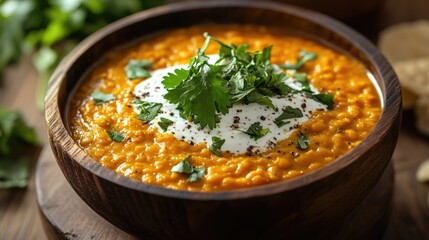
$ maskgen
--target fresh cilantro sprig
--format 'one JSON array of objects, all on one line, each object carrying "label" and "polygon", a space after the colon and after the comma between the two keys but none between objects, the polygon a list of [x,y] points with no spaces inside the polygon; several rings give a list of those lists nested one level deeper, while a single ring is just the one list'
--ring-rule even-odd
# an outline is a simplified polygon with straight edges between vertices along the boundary
[{"label": "fresh cilantro sprig", "polygon": [[270,132],[270,129],[268,128],[263,129],[259,122],[255,122],[245,131],[240,131],[250,136],[251,139],[257,140],[261,138],[266,135],[266,134]]},{"label": "fresh cilantro sprig", "polygon": [[151,77],[150,71],[147,69],[152,66],[153,62],[146,60],[140,60],[130,59],[125,69],[126,75],[128,79],[132,80],[140,78],[146,78]]},{"label": "fresh cilantro sprig", "polygon": [[158,114],[160,109],[161,109],[162,105],[161,103],[148,102],[138,99],[136,99],[131,102],[135,105],[135,108],[141,113],[135,117],[145,122],[148,122],[154,119]]},{"label": "fresh cilantro sprig", "polygon": [[11,111],[0,106],[0,188],[23,187],[27,186],[27,182],[30,164],[30,160],[27,153],[30,148],[27,147],[31,146],[38,146],[40,142],[33,128],[29,127],[20,113],[16,111]]},{"label": "fresh cilantro sprig", "polygon": [[198,123],[203,127],[207,126],[213,130],[218,119],[216,115],[217,112],[224,114],[228,113],[228,109],[232,103],[228,91],[226,80],[222,78],[222,67],[208,63],[209,58],[205,55],[205,51],[209,43],[211,38],[207,37],[204,44],[196,56],[191,61],[189,70],[182,69],[176,70],[174,74],[170,73],[162,82],[168,92],[163,98],[174,104],[178,104],[181,114],[188,118],[192,118],[194,122]]},{"label": "fresh cilantro sprig", "polygon": [[122,142],[125,138],[126,135],[123,133],[121,133],[114,128],[113,127],[112,131],[106,130],[106,132],[110,138],[112,140],[116,142]]},{"label": "fresh cilantro sprig", "polygon": [[278,117],[277,117],[274,121],[278,127],[284,126],[284,125],[289,123],[288,121],[284,122],[283,120],[291,119],[296,118],[303,117],[303,115],[302,111],[298,108],[293,108],[289,106],[287,106],[283,113]]},{"label": "fresh cilantro sprig", "polygon": [[165,131],[167,131],[167,130],[170,125],[174,123],[175,122],[171,120],[166,118],[161,117],[159,123],[158,121],[158,126]]},{"label": "fresh cilantro sprig", "polygon": [[102,92],[98,90],[95,90],[91,95],[91,96],[95,102],[96,105],[98,105],[112,101],[116,99],[116,98],[113,94],[105,93]]},{"label": "fresh cilantro sprig", "polygon": [[297,60],[296,64],[283,64],[277,65],[280,67],[287,70],[297,70],[301,68],[305,63],[309,61],[313,61],[317,59],[318,55],[315,53],[308,52],[304,50],[301,50],[299,53],[300,57]]},{"label": "fresh cilantro sprig", "polygon": [[222,146],[225,142],[225,139],[222,139],[218,137],[214,136],[212,138],[212,143],[209,148],[209,150],[213,152],[216,156],[221,157],[222,155],[220,150]]},{"label": "fresh cilantro sprig", "polygon": [[187,182],[194,182],[200,180],[204,177],[206,168],[202,167],[199,167],[199,168],[192,166],[189,160],[191,156],[191,154],[184,159],[180,162],[174,166],[173,165],[172,171],[175,172],[179,173],[188,174]]},{"label": "fresh cilantro sprig", "polygon": [[306,135],[300,131],[299,132],[298,138],[297,142],[296,147],[301,150],[306,150],[308,147],[308,143],[309,145],[310,141]]},{"label": "fresh cilantro sprig", "polygon": [[[250,52],[247,44],[237,45],[225,43],[204,33],[206,39],[202,47],[198,51],[197,56],[190,60],[189,69],[178,69],[164,77],[162,83],[167,90],[164,98],[173,104],[177,104],[177,108],[185,118],[189,118],[203,127],[208,126],[211,130],[215,127],[220,114],[227,114],[231,106],[236,102],[241,101],[245,103],[258,103],[276,109],[269,97],[278,95],[283,96],[300,92],[306,92],[312,98],[320,102],[331,104],[330,97],[334,95],[327,94],[318,96],[311,91],[306,74],[296,73],[293,77],[302,84],[303,89],[299,91],[293,88],[286,83],[290,76],[271,64],[271,56],[272,46],[264,47],[262,51]],[[296,70],[303,66],[306,62],[315,60],[318,54],[302,51],[295,65],[278,65],[283,68]],[[219,59],[214,63],[209,63],[209,59],[205,52],[211,40],[219,44]]]}]

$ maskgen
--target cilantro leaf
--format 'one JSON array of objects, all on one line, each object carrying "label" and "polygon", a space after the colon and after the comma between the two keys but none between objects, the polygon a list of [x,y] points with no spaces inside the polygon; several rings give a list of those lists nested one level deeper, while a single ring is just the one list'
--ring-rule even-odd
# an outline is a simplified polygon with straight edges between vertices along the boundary
[{"label": "cilantro leaf", "polygon": [[308,143],[309,145],[310,141],[306,135],[300,131],[298,137],[298,139],[296,147],[301,150],[304,150],[308,148]]},{"label": "cilantro leaf", "polygon": [[310,86],[310,85],[307,79],[307,74],[305,73],[299,73],[297,72],[293,74],[293,76],[302,86],[303,87],[302,90],[308,92],[312,92]]},{"label": "cilantro leaf", "polygon": [[114,129],[113,131],[106,130],[107,133],[111,139],[112,140],[116,142],[122,142],[125,138],[125,134],[121,133]]},{"label": "cilantro leaf", "polygon": [[313,60],[317,59],[318,55],[315,53],[308,52],[304,50],[302,50],[299,52],[300,58],[298,58],[297,62],[294,66],[294,64],[279,64],[278,66],[284,69],[289,70],[297,70],[302,67],[305,63],[309,61],[315,61]]},{"label": "cilantro leaf", "polygon": [[206,170],[204,167],[200,167],[198,168],[194,168],[192,173],[189,176],[187,180],[189,182],[194,182],[200,180],[204,177],[205,173],[205,169]]},{"label": "cilantro leaf", "polygon": [[162,105],[161,103],[147,102],[142,100],[136,99],[131,102],[134,104],[135,104],[135,108],[140,111],[140,114],[139,114],[135,117],[145,122],[148,122],[152,120],[157,116],[160,109],[161,109]]},{"label": "cilantro leaf", "polygon": [[191,156],[190,154],[189,156],[188,156],[180,162],[174,166],[173,165],[172,171],[174,172],[187,174],[189,175],[187,181],[190,182],[194,182],[200,180],[204,177],[206,168],[202,167],[196,168],[190,164],[189,160]]},{"label": "cilantro leaf", "polygon": [[213,136],[212,139],[212,143],[209,148],[209,150],[213,152],[216,156],[221,157],[221,152],[220,150],[222,146],[225,142],[225,139],[222,139],[215,136]]},{"label": "cilantro leaf", "polygon": [[112,101],[116,99],[116,97],[112,94],[107,94],[102,92],[98,90],[95,90],[91,95],[91,96],[95,102],[96,105],[98,105]]},{"label": "cilantro leaf", "polygon": [[27,182],[30,164],[29,159],[22,157],[15,159],[11,159],[10,157],[5,159],[1,159],[0,164],[0,189],[3,188],[19,187],[22,188],[27,186]]},{"label": "cilantro leaf", "polygon": [[0,156],[9,156],[20,152],[20,147],[25,144],[38,145],[39,141],[37,136],[33,128],[29,127],[25,122],[22,116],[19,112],[14,111],[10,111],[0,106]]},{"label": "cilantro leaf", "polygon": [[229,113],[228,112],[231,102],[225,80],[221,78],[221,67],[207,64],[207,60],[203,55],[195,57],[192,62],[189,76],[173,89],[167,89],[168,93],[163,97],[171,103],[178,104],[180,107],[182,112],[185,116],[193,118],[194,121],[198,123],[203,127],[207,126],[211,129],[215,128],[216,120],[216,113],[219,112],[223,114]]},{"label": "cilantro leaf", "polygon": [[150,71],[146,69],[152,66],[153,62],[146,60],[140,60],[130,59],[125,69],[126,75],[128,79],[133,80],[139,78],[147,78],[151,76]]},{"label": "cilantro leaf", "polygon": [[250,136],[251,139],[257,140],[261,138],[266,135],[266,134],[270,132],[270,129],[268,128],[263,129],[259,122],[255,122],[247,129],[249,130],[243,131],[240,130],[240,131]]},{"label": "cilantro leaf", "polygon": [[285,120],[295,118],[303,117],[303,115],[302,111],[298,108],[293,108],[289,106],[287,106],[283,113],[278,117],[274,121],[278,127],[280,127],[290,122],[285,122],[282,120]]},{"label": "cilantro leaf", "polygon": [[166,89],[171,89],[177,87],[181,82],[187,78],[189,74],[189,70],[183,69],[177,69],[173,71],[175,72],[173,73],[168,73],[168,75],[164,77],[162,83]]},{"label": "cilantro leaf", "polygon": [[166,118],[161,117],[159,122],[158,123],[159,127],[165,131],[167,131],[168,126],[169,126],[173,123],[175,122],[171,120]]},{"label": "cilantro leaf", "polygon": [[329,110],[331,110],[333,109],[334,101],[334,95],[329,93],[325,94],[321,93],[322,94],[317,94],[313,95],[315,100],[326,105]]}]

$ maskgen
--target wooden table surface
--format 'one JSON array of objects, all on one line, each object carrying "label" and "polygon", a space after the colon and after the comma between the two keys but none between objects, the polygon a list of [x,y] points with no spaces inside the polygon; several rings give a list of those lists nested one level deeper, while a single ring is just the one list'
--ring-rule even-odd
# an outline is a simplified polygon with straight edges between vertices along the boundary
[{"label": "wooden table surface", "polygon": [[[393,157],[394,166],[396,174],[394,199],[394,206],[390,224],[386,233],[385,239],[429,239],[429,220],[428,195],[429,188],[415,180],[415,173],[418,166],[421,162],[429,158],[429,137],[421,135],[415,130],[413,112],[404,112],[403,122],[397,147]],[[38,157],[35,153],[29,185],[26,189],[0,190],[0,239],[24,239],[47,239],[42,227],[36,200],[34,177],[34,163]],[[36,91],[38,80],[37,73],[31,63],[31,58],[25,58],[20,64],[8,67],[0,78],[0,105],[13,109],[17,109],[22,112],[30,125],[34,126],[44,144],[48,148],[46,131],[43,114],[36,106]],[[385,0],[380,9],[363,20],[348,22],[355,28],[375,42],[380,30],[392,24],[421,19],[429,19],[429,0]]]}]

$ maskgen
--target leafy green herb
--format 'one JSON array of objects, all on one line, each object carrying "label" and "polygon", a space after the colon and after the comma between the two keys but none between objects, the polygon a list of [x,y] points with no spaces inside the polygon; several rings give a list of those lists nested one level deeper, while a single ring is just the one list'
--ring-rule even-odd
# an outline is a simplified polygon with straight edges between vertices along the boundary
[{"label": "leafy green herb", "polygon": [[268,128],[263,129],[261,125],[260,126],[260,122],[255,122],[257,123],[253,123],[246,131],[240,131],[250,136],[251,139],[257,140],[261,138],[266,135],[266,134],[270,132],[270,129]]},{"label": "leafy green herb", "polygon": [[169,126],[173,123],[175,122],[171,120],[166,118],[161,117],[159,122],[158,123],[159,127],[165,131],[167,131],[168,127]]},{"label": "leafy green herb", "polygon": [[29,164],[29,159],[22,156],[24,148],[30,145],[39,145],[39,141],[33,128],[30,128],[25,122],[21,114],[15,111],[10,111],[0,106],[0,188],[19,187],[24,187],[27,185],[27,181]]},{"label": "leafy green herb", "polygon": [[212,139],[212,143],[210,147],[209,146],[209,150],[213,152],[216,156],[221,157],[221,152],[220,150],[222,146],[225,142],[225,139],[222,139],[215,136],[213,136]]},{"label": "leafy green herb", "polygon": [[22,188],[27,186],[27,182],[30,164],[29,158],[21,157],[14,157],[14,159],[8,156],[8,158],[0,160],[0,188],[7,188],[18,187]]},{"label": "leafy green herb", "polygon": [[308,148],[308,145],[310,141],[305,134],[300,131],[298,137],[298,139],[296,147],[301,150],[304,150]]},{"label": "leafy green herb", "polygon": [[25,144],[38,145],[39,141],[35,132],[33,128],[29,127],[25,122],[22,116],[19,112],[14,111],[10,111],[0,106],[0,156],[10,156],[14,154],[18,153],[22,150],[19,147]]},{"label": "leafy green herb", "polygon": [[303,86],[302,91],[311,92],[312,92],[310,86],[310,85],[307,79],[307,74],[305,73],[295,72],[293,75],[294,79],[295,79]]},{"label": "leafy green herb", "polygon": [[91,95],[91,96],[95,102],[96,105],[98,105],[112,101],[116,99],[116,97],[112,94],[107,94],[102,92],[98,90],[95,90]]},{"label": "leafy green herb", "polygon": [[138,60],[130,59],[125,69],[126,73],[128,79],[133,80],[139,78],[147,78],[151,76],[150,72],[147,68],[151,67],[153,63],[151,61],[145,60]]},{"label": "leafy green herb", "polygon": [[221,77],[222,69],[220,66],[212,65],[208,63],[208,57],[204,54],[211,37],[207,37],[203,46],[198,52],[197,56],[192,59],[190,65],[189,73],[186,74],[187,70],[181,69],[176,71],[166,76],[162,82],[168,93],[163,97],[171,103],[178,104],[180,107],[181,114],[188,118],[192,118],[194,122],[198,123],[203,127],[207,126],[212,129],[214,128],[217,120],[216,113],[220,112],[224,114],[228,113],[228,108],[232,105],[226,84],[226,80]]},{"label": "leafy green herb", "polygon": [[205,170],[207,170],[203,167],[196,168],[194,167],[193,171],[189,176],[187,180],[189,182],[194,182],[200,180],[204,177],[205,173]]},{"label": "leafy green herb", "polygon": [[313,61],[319,56],[315,53],[308,52],[304,50],[302,50],[298,53],[300,54],[300,59],[299,57],[296,64],[283,64],[277,65],[280,67],[287,70],[297,70],[303,66],[306,62],[311,61]]},{"label": "leafy green herb", "polygon": [[[191,119],[203,127],[208,126],[211,130],[215,127],[220,114],[227,114],[230,108],[235,102],[254,103],[261,104],[276,109],[269,97],[280,95],[294,94],[299,92],[306,92],[313,96],[305,73],[295,73],[294,78],[303,85],[303,89],[299,91],[285,83],[290,77],[271,64],[271,54],[272,46],[266,47],[261,51],[249,52],[246,44],[241,45],[227,44],[205,33],[206,40],[196,56],[190,62],[189,70],[183,69],[178,69],[164,77],[162,83],[167,90],[167,94],[163,97],[170,102],[177,105],[182,117]],[[209,58],[205,55],[205,51],[211,40],[219,44],[219,60],[212,64],[208,62]],[[306,62],[316,60],[317,54],[302,50],[296,65],[285,67],[289,69],[300,69]]]},{"label": "leafy green herb", "polygon": [[172,171],[174,172],[188,174],[189,176],[187,180],[189,182],[194,182],[200,180],[204,177],[206,168],[202,167],[197,168],[193,166],[192,166],[189,160],[191,156],[190,154],[189,156],[188,156],[180,162],[177,165],[173,166]]},{"label": "leafy green herb", "polygon": [[135,104],[136,109],[140,111],[140,114],[139,114],[135,117],[143,121],[148,122],[152,120],[157,116],[160,109],[161,109],[162,105],[161,103],[147,102],[146,102],[142,100],[136,99],[137,100],[133,100],[132,103]]},{"label": "leafy green herb", "polygon": [[106,130],[107,133],[111,139],[112,140],[116,142],[122,142],[125,138],[125,134],[119,132],[115,129],[113,129],[113,131]]},{"label": "leafy green herb", "polygon": [[[139,11],[165,3],[165,1],[155,0],[147,0],[143,1],[135,0],[69,0],[65,1],[51,0],[4,0],[0,2],[0,74],[7,64],[18,62],[25,55],[30,53],[33,49],[37,50],[33,61],[40,75],[40,82],[37,102],[39,107],[43,107],[43,101],[48,79],[53,70],[63,56],[71,50],[70,46],[74,46],[80,41],[92,33],[111,22],[123,17]],[[39,65],[40,58],[42,60]]]},{"label": "leafy green herb", "polygon": [[274,121],[278,127],[280,127],[290,122],[284,122],[283,120],[291,119],[296,118],[303,117],[303,115],[302,111],[298,108],[293,108],[289,106],[287,106],[283,113],[278,117]]},{"label": "leafy green herb", "polygon": [[322,94],[317,94],[313,95],[315,100],[321,102],[323,104],[327,105],[328,109],[331,110],[333,109],[334,101],[334,95],[332,94],[326,94],[320,93]]}]

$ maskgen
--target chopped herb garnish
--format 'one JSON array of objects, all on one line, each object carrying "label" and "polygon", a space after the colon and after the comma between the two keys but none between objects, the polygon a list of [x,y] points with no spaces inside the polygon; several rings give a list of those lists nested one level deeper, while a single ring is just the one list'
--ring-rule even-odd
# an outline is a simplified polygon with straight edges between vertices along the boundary
[{"label": "chopped herb garnish", "polygon": [[318,56],[316,53],[306,52],[308,51],[302,50],[299,52],[300,58],[297,59],[297,63],[295,64],[283,64],[277,65],[280,67],[287,70],[297,70],[303,66],[306,62],[310,61],[314,61]]},{"label": "chopped herb garnish", "polygon": [[305,73],[295,72],[293,75],[294,79],[296,79],[302,86],[302,91],[311,92],[312,92],[310,86],[310,85],[307,79],[307,74]]},{"label": "chopped herb garnish", "polygon": [[152,120],[157,116],[160,109],[161,109],[162,105],[161,103],[148,102],[137,99],[136,99],[131,102],[135,105],[136,109],[140,111],[140,114],[139,114],[135,117],[143,121],[148,122]]},{"label": "chopped herb garnish", "polygon": [[[178,69],[164,77],[162,83],[167,90],[164,98],[172,104],[176,104],[181,116],[186,119],[191,119],[202,127],[214,128],[219,120],[219,114],[227,114],[234,103],[240,101],[246,103],[257,103],[275,109],[270,97],[277,96],[284,96],[301,92],[312,93],[305,73],[296,73],[292,76],[304,87],[300,90],[296,90],[286,83],[290,76],[271,64],[271,54],[272,46],[264,47],[262,51],[250,52],[247,44],[237,45],[225,43],[204,33],[206,39],[201,49],[197,51],[197,56],[191,59],[188,69]],[[307,62],[317,59],[317,54],[302,50],[295,66],[279,65],[284,68],[297,70]],[[205,55],[205,51],[211,40],[219,45],[219,59],[214,63],[209,63],[209,57]]]},{"label": "chopped herb garnish", "polygon": [[187,180],[189,182],[194,182],[200,180],[204,177],[205,173],[205,168],[203,167],[195,168],[197,167],[192,166],[189,160],[191,156],[190,154],[189,156],[188,156],[180,162],[177,165],[173,166],[172,171],[175,172],[179,173],[188,174],[189,176]]},{"label": "chopped herb garnish", "polygon": [[298,108],[293,108],[289,106],[287,106],[283,113],[278,117],[274,121],[278,127],[280,127],[290,122],[284,122],[283,120],[291,119],[296,118],[303,117],[303,115],[302,111]]},{"label": "chopped herb garnish", "polygon": [[317,94],[313,95],[315,100],[323,104],[327,105],[328,109],[331,110],[333,109],[334,101],[334,95],[329,93],[327,94],[326,94],[320,93],[322,94]]},{"label": "chopped herb garnish", "polygon": [[119,132],[115,129],[113,129],[113,131],[106,130],[107,133],[111,139],[112,140],[116,142],[122,142],[125,138],[125,134]]},{"label": "chopped herb garnish", "polygon": [[166,118],[161,117],[159,122],[158,123],[159,127],[165,131],[167,131],[168,127],[169,126],[173,123],[175,122],[171,120]]},{"label": "chopped herb garnish", "polygon": [[220,150],[222,146],[225,142],[225,139],[222,139],[215,136],[213,136],[212,139],[212,143],[210,147],[209,148],[216,156],[221,157],[221,152]]},{"label": "chopped herb garnish", "polygon": [[107,102],[112,101],[116,99],[114,95],[112,94],[107,94],[102,92],[98,90],[95,90],[91,95],[91,96],[95,102],[96,105],[99,105]]},{"label": "chopped herb garnish", "polygon": [[251,139],[257,140],[261,138],[266,135],[266,134],[270,132],[270,129],[268,128],[263,129],[261,125],[260,126],[260,122],[255,122],[257,123],[253,123],[246,131],[240,131],[250,136]]},{"label": "chopped herb garnish", "polygon": [[296,147],[301,150],[304,150],[308,148],[308,144],[310,141],[305,134],[300,131],[298,137],[298,139]]},{"label": "chopped herb garnish", "polygon": [[152,66],[152,62],[147,60],[140,60],[130,59],[125,69],[126,75],[128,79],[133,80],[139,78],[147,78],[151,76],[150,71],[147,69]]},{"label": "chopped herb garnish", "polygon": [[203,178],[205,174],[205,170],[207,170],[203,167],[198,167],[200,168],[194,168],[192,173],[189,176],[187,180],[189,182],[194,182],[199,180]]}]

